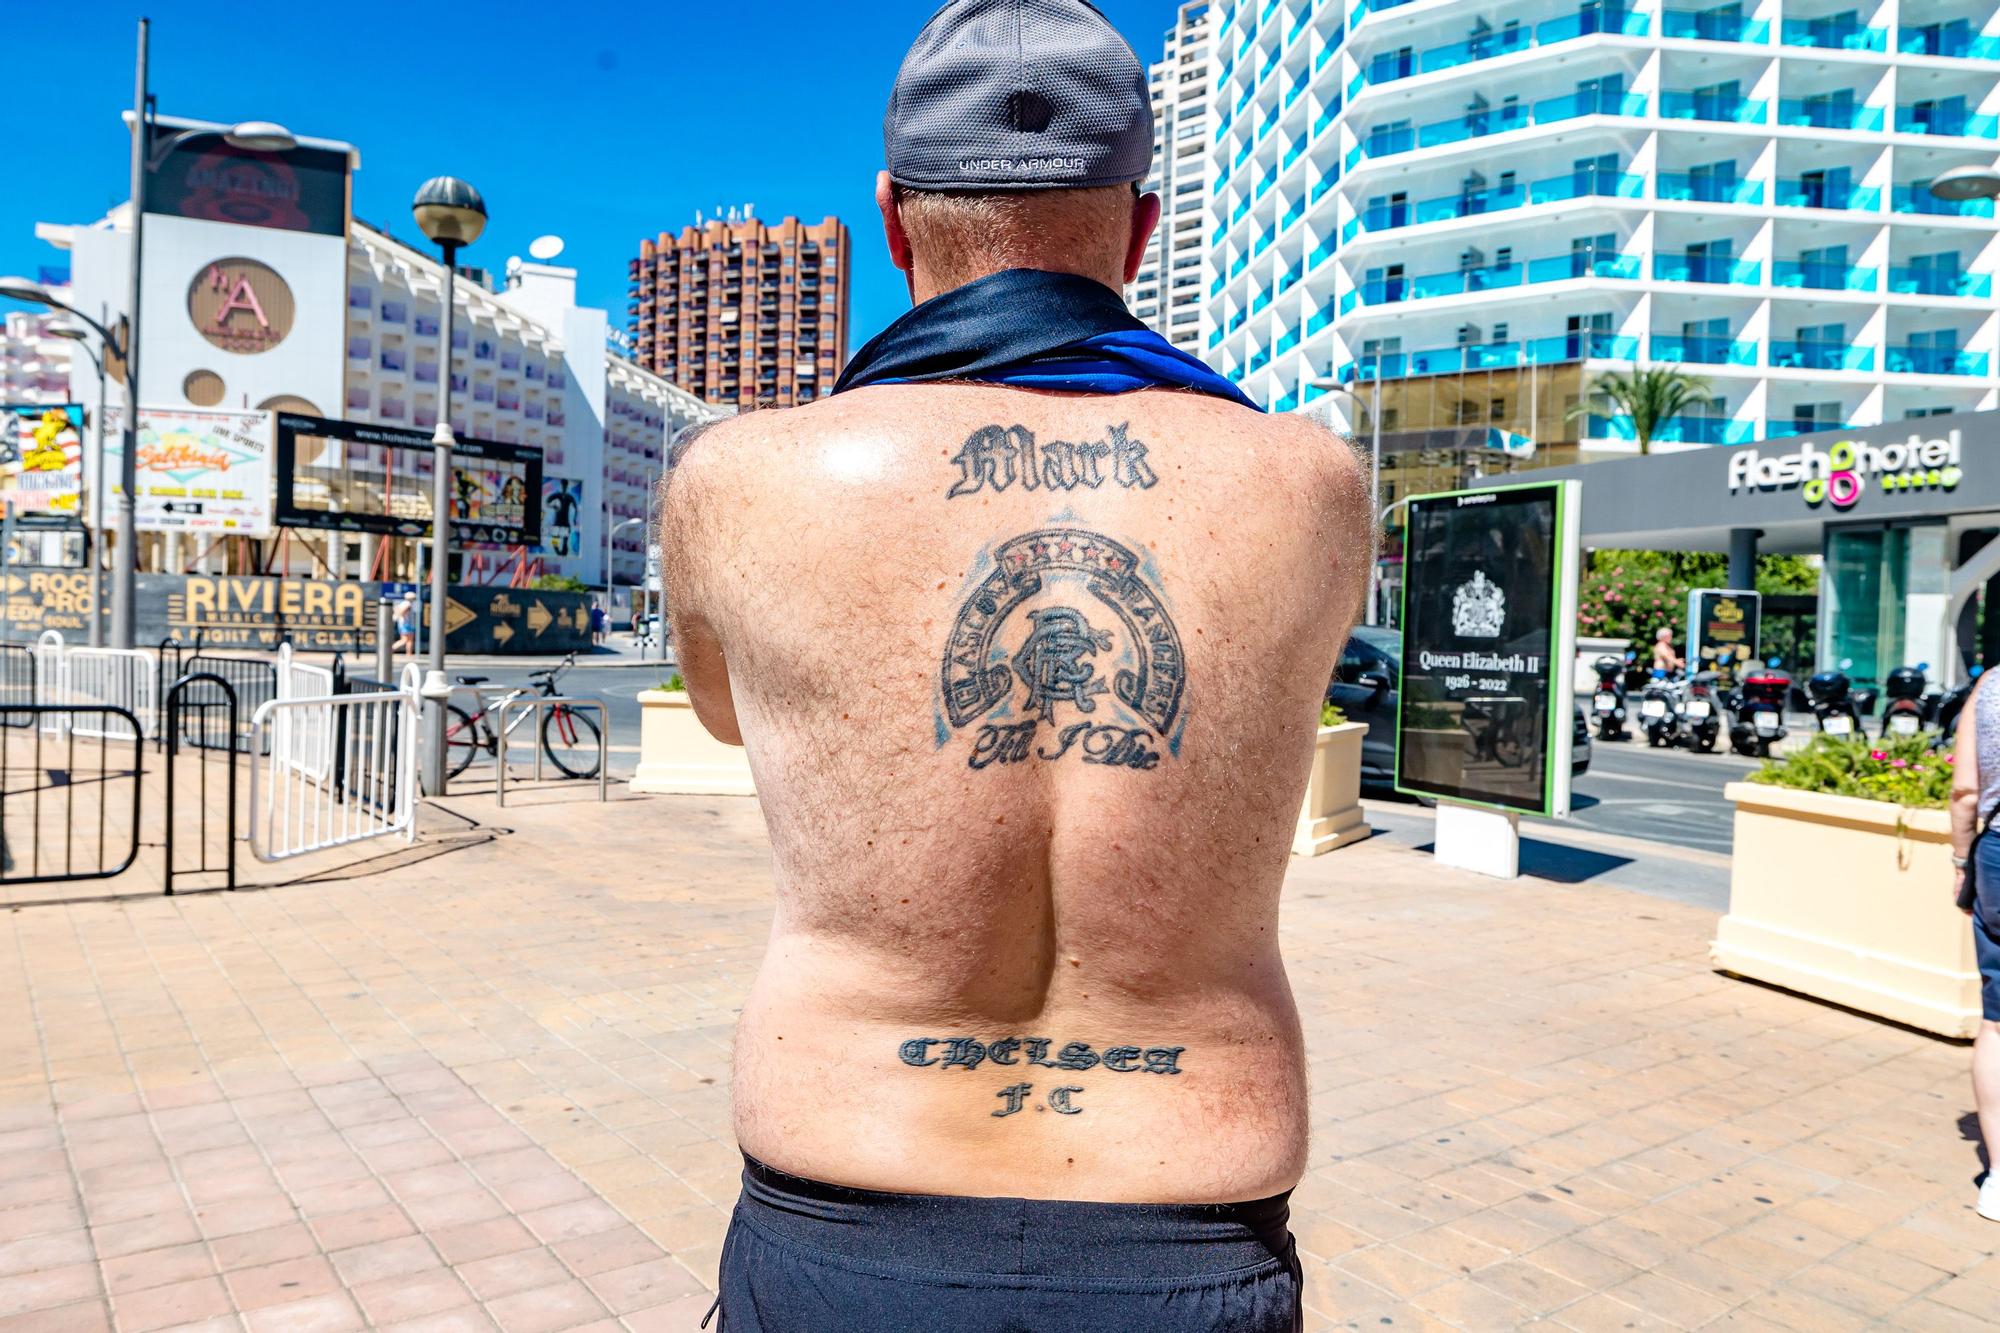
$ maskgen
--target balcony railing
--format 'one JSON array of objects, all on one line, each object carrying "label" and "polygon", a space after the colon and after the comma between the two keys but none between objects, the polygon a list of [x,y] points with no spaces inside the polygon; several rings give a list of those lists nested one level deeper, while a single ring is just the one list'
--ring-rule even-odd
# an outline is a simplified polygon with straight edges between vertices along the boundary
[{"label": "balcony railing", "polygon": [[1991,274],[1943,271],[1927,268],[1892,266],[1889,271],[1889,291],[1897,293],[1987,298],[1991,296],[1993,287]]},{"label": "balcony railing", "polygon": [[1720,335],[1689,335],[1655,331],[1650,336],[1651,357],[1660,361],[1694,364],[1733,365],[1755,365],[1757,358],[1757,343],[1746,340],[1734,339]]},{"label": "balcony railing", "polygon": [[1898,34],[1898,50],[1904,53],[1959,58],[1986,60],[2000,59],[2000,37],[1976,34],[1964,29],[1948,29],[1940,25],[1925,27],[1902,27]]},{"label": "balcony railing", "polygon": [[1661,118],[1752,124],[1764,124],[1767,117],[1767,105],[1764,101],[1740,96],[1688,91],[1664,90],[1659,94]]},{"label": "balcony railing", "polygon": [[1452,373],[1470,370],[1568,362],[1589,359],[1632,361],[1638,357],[1638,339],[1605,333],[1581,332],[1521,341],[1480,344],[1413,352],[1364,355],[1338,369],[1335,377],[1342,382]]},{"label": "balcony railing", "polygon": [[1554,123],[1595,114],[1641,116],[1646,113],[1646,99],[1640,95],[1591,90],[1543,100],[1530,105],[1504,105],[1416,127],[1375,128],[1349,155],[1349,167],[1362,157],[1376,158],[1483,137],[1535,125]]},{"label": "balcony railing", "polygon": [[1805,179],[1781,179],[1775,183],[1773,201],[1776,206],[1821,209],[1837,209],[1879,211],[1881,204],[1881,190],[1875,187],[1856,186],[1833,181]]},{"label": "balcony railing", "polygon": [[1989,139],[2000,138],[2000,117],[1989,114],[1974,114],[1952,109],[1933,109],[1899,105],[1896,110],[1895,127],[1898,132],[1938,136]]},{"label": "balcony railing", "polygon": [[1822,261],[1794,260],[1775,260],[1772,266],[1772,285],[1776,287],[1874,292],[1877,288],[1878,276],[1876,269]]},{"label": "balcony railing", "polygon": [[1942,216],[1972,216],[1989,218],[1994,215],[1994,201],[1990,198],[1979,198],[1967,200],[1942,200],[1931,194],[1928,180],[1895,187],[1892,193],[1892,207],[1895,212]]},{"label": "balcony railing", "polygon": [[1639,198],[1645,181],[1639,175],[1583,169],[1538,181],[1527,187],[1515,186],[1475,191],[1410,203],[1374,203],[1360,211],[1343,230],[1342,241],[1350,240],[1361,230],[1378,231],[1509,210],[1523,206],[1586,197]]},{"label": "balcony railing", "polygon": [[1773,340],[1769,349],[1770,365],[1774,367],[1831,371],[1873,371],[1875,363],[1875,349],[1821,340]]},{"label": "balcony railing", "polygon": [[1883,127],[1885,120],[1883,107],[1869,105],[1831,102],[1815,99],[1781,99],[1779,103],[1778,124],[1832,129],[1879,132]]},{"label": "balcony railing", "polygon": [[1700,254],[1669,254],[1654,255],[1653,275],[1656,280],[1665,281],[1756,286],[1762,283],[1762,263]]},{"label": "balcony railing", "polygon": [[1769,22],[1716,11],[1692,11],[1667,9],[1662,11],[1661,36],[1670,38],[1739,43],[1768,43],[1770,36]]},{"label": "balcony railing", "polygon": [[[1651,437],[1654,442],[1720,444],[1739,444],[1752,442],[1756,425],[1753,421],[1711,416],[1678,415],[1659,422]],[[1586,438],[1630,441],[1636,439],[1636,430],[1630,417],[1625,415],[1608,416],[1592,413],[1587,418]]]},{"label": "balcony railing", "polygon": [[1762,205],[1766,188],[1763,182],[1692,174],[1663,172],[1656,175],[1656,192],[1659,199]]},{"label": "balcony railing", "polygon": [[1988,355],[1983,353],[1926,346],[1903,345],[1885,348],[1885,368],[1892,373],[1912,373],[1938,375],[1983,376],[1987,375]]},{"label": "balcony railing", "polygon": [[1594,277],[1631,280],[1640,276],[1641,264],[1639,255],[1610,255],[1568,254],[1519,263],[1492,265],[1421,275],[1369,279],[1358,286],[1359,301],[1373,306],[1516,287],[1522,285]]},{"label": "balcony railing", "polygon": [[1812,419],[1795,418],[1791,420],[1775,420],[1767,422],[1765,438],[1774,440],[1823,431],[1852,429],[1852,423],[1825,421]]},{"label": "balcony railing", "polygon": [[1784,20],[1779,31],[1782,45],[1828,49],[1883,52],[1887,50],[1888,29],[1863,26],[1851,14],[1823,18]]}]

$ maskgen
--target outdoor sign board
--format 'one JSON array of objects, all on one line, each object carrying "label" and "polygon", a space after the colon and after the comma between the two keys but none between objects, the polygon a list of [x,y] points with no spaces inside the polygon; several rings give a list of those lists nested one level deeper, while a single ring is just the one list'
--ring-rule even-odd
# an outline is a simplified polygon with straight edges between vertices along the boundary
[{"label": "outdoor sign board", "polygon": [[[136,524],[139,531],[184,531],[262,537],[272,532],[270,416],[269,412],[147,407],[140,410],[135,507]],[[105,468],[113,479],[120,477],[124,449],[123,408],[106,407]],[[123,489],[114,479],[108,495],[116,497]]]},{"label": "outdoor sign board", "polygon": [[0,500],[15,511],[74,514],[78,512],[82,477],[82,448],[83,408],[73,404],[45,405],[9,404],[0,417]]},{"label": "outdoor sign board", "polygon": [[[431,480],[435,454],[431,435],[418,431],[275,412],[276,514],[277,525],[417,537],[428,536],[431,524]],[[539,449],[515,444],[460,438],[453,443],[451,539],[455,544],[537,545],[541,542],[542,455]]]},{"label": "outdoor sign board", "polygon": [[545,476],[542,483],[543,535],[541,549],[543,553],[559,558],[572,558],[581,555],[582,537],[581,525],[583,484],[580,480],[551,476]]},{"label": "outdoor sign board", "polygon": [[1715,671],[1719,689],[1735,689],[1744,670],[1758,662],[1761,597],[1756,591],[1716,589],[1691,589],[1689,594],[1688,617],[1688,645],[1685,655],[1689,672]]},{"label": "outdoor sign board", "polygon": [[[217,134],[198,136],[170,151],[152,175],[146,193],[146,212],[169,216],[342,237],[347,233],[349,156],[342,150],[301,145],[278,153],[236,148]],[[179,124],[164,122],[151,127],[151,140],[164,141],[179,132]]]},{"label": "outdoor sign board", "polygon": [[1396,734],[1396,786],[1401,792],[1547,817],[1567,815],[1574,716],[1568,669],[1575,656],[1580,482],[1513,485],[1416,497],[1409,501],[1404,554],[1403,648]]}]

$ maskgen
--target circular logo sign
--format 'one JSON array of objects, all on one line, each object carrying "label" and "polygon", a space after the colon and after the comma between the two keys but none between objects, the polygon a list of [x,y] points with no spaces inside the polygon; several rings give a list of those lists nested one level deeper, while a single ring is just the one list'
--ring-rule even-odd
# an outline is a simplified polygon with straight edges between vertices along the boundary
[{"label": "circular logo sign", "polygon": [[188,307],[190,318],[201,335],[214,346],[227,351],[249,354],[264,352],[278,345],[290,333],[295,317],[295,299],[286,281],[274,270],[257,260],[238,257],[215,260],[199,270],[189,290]]}]

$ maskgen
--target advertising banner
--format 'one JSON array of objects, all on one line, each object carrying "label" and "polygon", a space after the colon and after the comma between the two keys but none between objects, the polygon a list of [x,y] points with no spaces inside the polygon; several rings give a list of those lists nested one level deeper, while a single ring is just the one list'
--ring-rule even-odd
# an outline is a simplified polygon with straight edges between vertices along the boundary
[{"label": "advertising banner", "polygon": [[[276,489],[274,519],[277,525],[417,537],[427,536],[431,528],[434,449],[431,436],[423,432],[280,412],[274,414]],[[451,536],[453,543],[537,546],[541,539],[542,457],[540,449],[515,444],[460,438],[452,445]]]},{"label": "advertising banner", "polygon": [[[137,528],[142,531],[191,531],[262,537],[272,532],[272,490],[270,412],[147,407],[140,410],[135,509]],[[123,408],[106,407],[105,467],[112,480],[107,497],[118,496],[124,446]]]},{"label": "advertising banner", "polygon": [[1524,484],[1412,498],[1405,532],[1403,657],[1398,699],[1396,787],[1411,794],[1546,816],[1567,815],[1574,711],[1567,673],[1573,660],[1577,598],[1579,482]]},{"label": "advertising banner", "polygon": [[17,511],[77,514],[81,494],[83,409],[75,404],[55,405],[6,405],[0,419],[0,500]]},{"label": "advertising banner", "polygon": [[1715,671],[1719,689],[1734,689],[1745,670],[1758,664],[1761,597],[1756,591],[1713,589],[1692,589],[1689,594],[1688,625],[1689,640],[1685,655],[1689,672]]},{"label": "advertising banner", "polygon": [[[333,236],[347,234],[349,154],[338,150],[300,145],[277,153],[238,148],[217,135],[205,135],[173,148],[157,168],[145,194],[148,213]],[[180,125],[164,121],[152,127],[151,139],[162,142],[178,133]]]},{"label": "advertising banner", "polygon": [[581,520],[583,497],[581,480],[550,476],[544,478],[542,486],[543,535],[540,552],[559,558],[574,558],[581,554],[582,543]]}]

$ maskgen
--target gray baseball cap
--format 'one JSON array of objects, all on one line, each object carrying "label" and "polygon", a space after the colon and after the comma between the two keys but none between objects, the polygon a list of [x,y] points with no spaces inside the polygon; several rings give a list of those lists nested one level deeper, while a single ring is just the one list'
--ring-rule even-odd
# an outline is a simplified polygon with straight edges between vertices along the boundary
[{"label": "gray baseball cap", "polygon": [[1154,123],[1146,72],[1130,46],[1095,7],[1083,0],[950,0],[929,19],[900,66],[883,125],[887,166],[894,182],[914,189],[987,191],[1095,187],[1141,182],[1150,171]]}]

